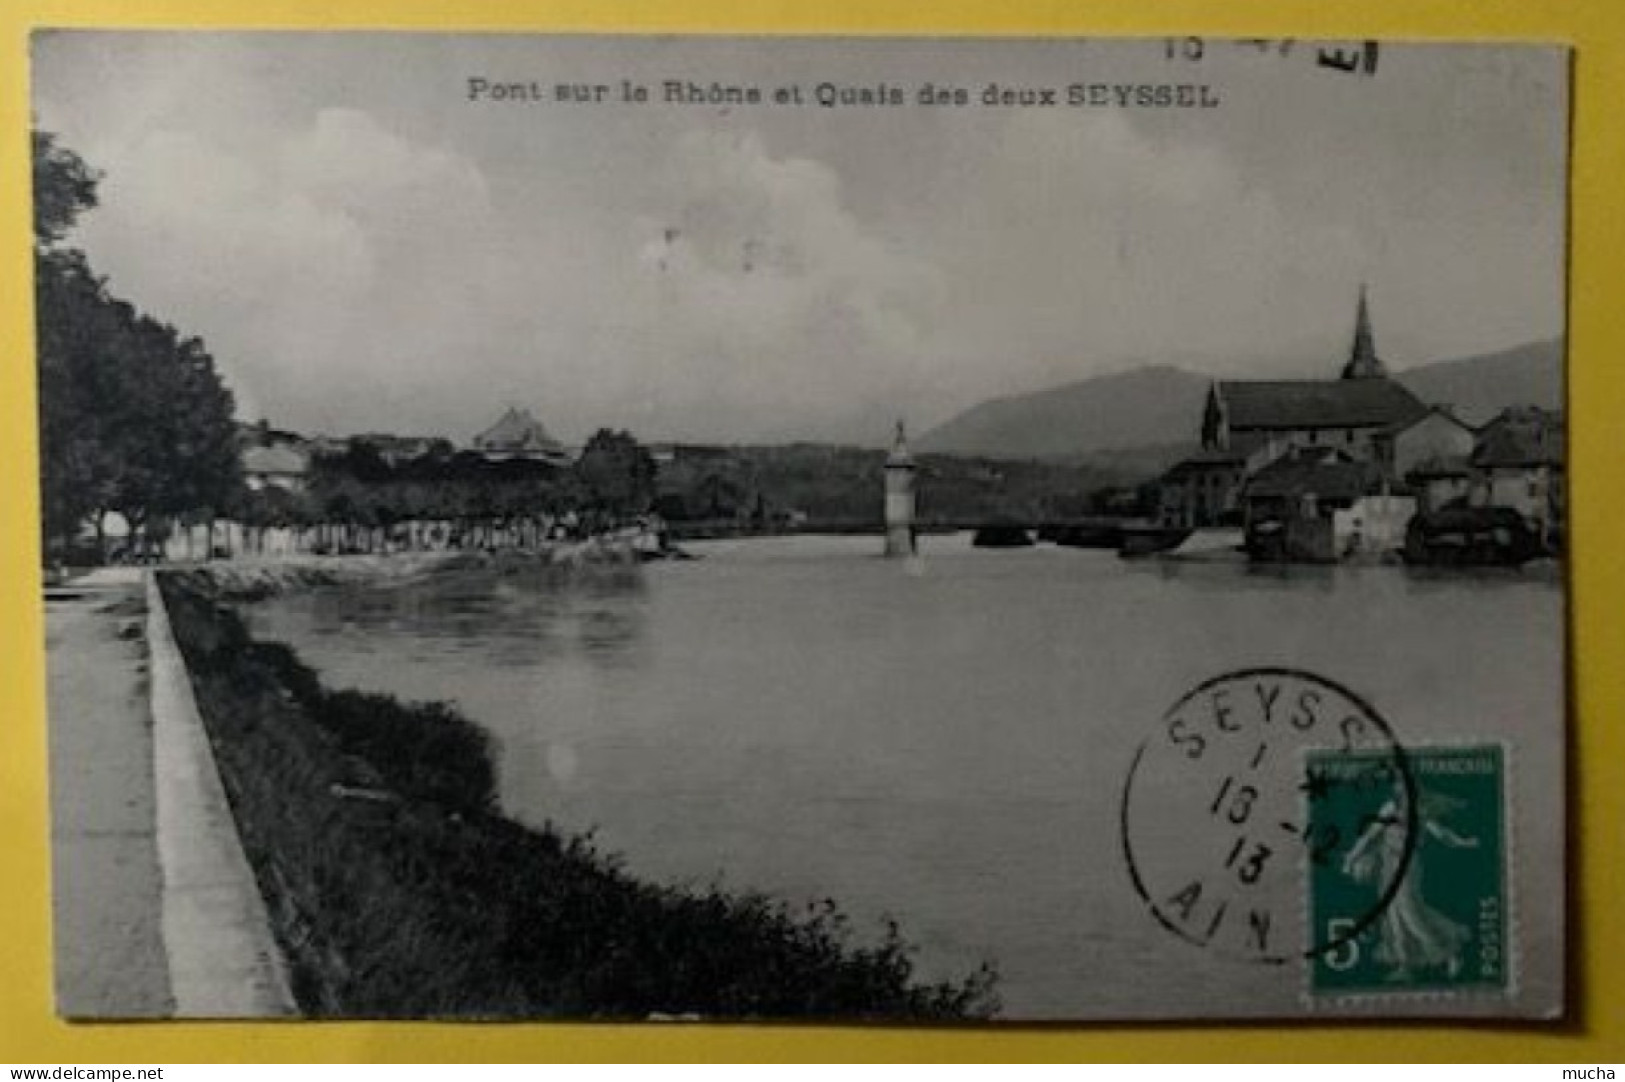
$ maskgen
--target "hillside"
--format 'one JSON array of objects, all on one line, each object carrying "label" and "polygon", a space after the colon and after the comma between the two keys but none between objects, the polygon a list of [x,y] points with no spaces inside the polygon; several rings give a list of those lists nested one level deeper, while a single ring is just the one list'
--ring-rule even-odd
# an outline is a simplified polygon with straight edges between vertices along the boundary
[{"label": "hillside", "polygon": [[[1201,407],[1212,377],[1161,364],[1089,379],[1026,395],[995,399],[979,404],[922,435],[914,444],[919,451],[1009,459],[1091,457],[1103,452],[1157,445],[1189,444],[1198,439]],[[1561,409],[1563,339],[1551,339],[1489,354],[1432,363],[1400,372],[1397,378],[1427,403],[1450,403],[1469,423],[1483,423],[1505,406],[1529,404]]]},{"label": "hillside", "polygon": [[1027,395],[989,400],[962,413],[920,437],[913,445],[920,451],[1014,459],[1079,456],[1098,451],[1194,440],[1209,378],[1170,366],[1152,366],[1072,383]]},{"label": "hillside", "polygon": [[1550,409],[1563,409],[1563,375],[1564,339],[1558,338],[1528,344],[1491,354],[1432,363],[1399,373],[1397,377],[1421,399],[1431,404],[1449,404],[1463,420],[1479,425],[1508,405],[1534,405]]}]

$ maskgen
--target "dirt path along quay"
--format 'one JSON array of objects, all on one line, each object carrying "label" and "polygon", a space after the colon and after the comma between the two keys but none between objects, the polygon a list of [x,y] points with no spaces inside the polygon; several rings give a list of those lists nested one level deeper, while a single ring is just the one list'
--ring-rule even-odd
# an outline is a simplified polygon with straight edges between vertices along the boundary
[{"label": "dirt path along quay", "polygon": [[156,841],[152,735],[143,633],[144,596],[138,572],[93,574],[48,597],[46,605],[55,978],[57,1012],[73,1018],[132,1018],[168,1016],[173,1011],[161,925],[161,878]]}]

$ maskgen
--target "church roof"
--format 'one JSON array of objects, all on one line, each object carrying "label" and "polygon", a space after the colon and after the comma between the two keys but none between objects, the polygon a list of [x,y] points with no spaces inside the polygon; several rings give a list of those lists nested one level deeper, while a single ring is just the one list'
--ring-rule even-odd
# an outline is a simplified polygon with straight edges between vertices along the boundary
[{"label": "church roof", "polygon": [[1421,413],[1394,422],[1384,428],[1382,434],[1386,436],[1396,436],[1435,414],[1461,429],[1470,432],[1474,431],[1473,427],[1457,416],[1451,407],[1441,404],[1427,406]]},{"label": "church roof", "polygon": [[495,424],[474,438],[474,447],[484,450],[559,450],[562,445],[547,433],[546,429],[528,410],[509,408]]},{"label": "church roof", "polygon": [[1336,380],[1215,381],[1214,391],[1225,408],[1230,430],[1344,428],[1383,426],[1410,421],[1426,413],[1428,408],[1404,386],[1384,376]]}]

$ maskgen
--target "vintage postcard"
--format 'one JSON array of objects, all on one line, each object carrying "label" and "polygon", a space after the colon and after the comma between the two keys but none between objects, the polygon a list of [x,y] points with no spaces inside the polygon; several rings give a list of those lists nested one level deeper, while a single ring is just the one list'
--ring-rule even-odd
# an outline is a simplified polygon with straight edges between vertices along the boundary
[{"label": "vintage postcard", "polygon": [[35,248],[58,1012],[71,1018],[260,1017],[888,1021],[1446,1017],[1557,1019],[1565,1012],[1565,279],[1570,55],[1550,45],[1203,39],[1043,40],[621,37],[39,30],[32,40]]}]

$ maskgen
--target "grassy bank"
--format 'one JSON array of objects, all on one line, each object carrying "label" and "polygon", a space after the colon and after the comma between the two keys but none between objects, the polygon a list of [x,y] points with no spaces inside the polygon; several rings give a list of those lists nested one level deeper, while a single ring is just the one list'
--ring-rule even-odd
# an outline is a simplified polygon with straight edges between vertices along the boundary
[{"label": "grassy bank", "polygon": [[217,603],[206,573],[164,573],[161,585],[244,843],[290,965],[300,1006],[310,1014],[334,1016],[537,1016],[640,1018],[657,1013],[746,1018],[826,1017],[927,1020],[985,1016],[995,1008],[991,973],[983,970],[958,983],[929,984],[914,979],[908,948],[894,927],[875,946],[854,943],[838,910],[828,901],[799,911],[762,896],[666,888],[633,878],[583,840],[519,826],[496,813],[491,753],[482,730],[443,705],[405,704],[387,696],[330,690],[284,645],[253,642],[232,610]]}]

